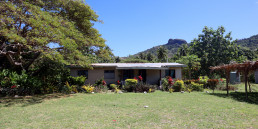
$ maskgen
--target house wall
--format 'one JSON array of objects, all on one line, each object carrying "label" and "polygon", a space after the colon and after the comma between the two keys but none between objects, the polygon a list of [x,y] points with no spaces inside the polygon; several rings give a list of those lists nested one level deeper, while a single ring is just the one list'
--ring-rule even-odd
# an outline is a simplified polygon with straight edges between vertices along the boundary
[{"label": "house wall", "polygon": [[146,83],[151,84],[159,84],[160,78],[160,70],[146,70]]},{"label": "house wall", "polygon": [[[111,67],[109,68],[103,68],[87,69],[71,69],[71,76],[77,77],[78,70],[88,70],[88,77],[86,81],[86,83],[94,84],[96,80],[98,80],[102,78],[104,78],[104,80],[105,80],[107,84],[114,83],[118,80],[119,80],[119,75],[118,70],[116,70],[113,66],[113,68]],[[115,72],[115,78],[113,79],[105,79],[104,76],[104,70],[114,70]]]},{"label": "house wall", "polygon": [[[96,80],[101,79],[99,78],[104,78],[107,83],[107,84],[116,83],[117,80],[121,80],[120,75],[121,77],[121,73],[120,70],[116,70],[115,67],[112,67],[108,68],[100,68],[90,69],[76,68],[72,68],[71,71],[71,76],[77,77],[78,75],[78,70],[88,70],[88,77],[86,81],[86,83],[94,84]],[[162,78],[165,77],[165,70],[152,70],[148,69],[146,71],[146,83],[151,84],[159,84],[160,78],[160,71],[161,71],[161,76]],[[113,79],[105,79],[104,76],[104,70],[114,70],[115,72],[115,78]],[[175,69],[176,75],[176,79],[182,79],[182,72],[181,68],[169,68],[171,69]],[[135,69],[134,72],[134,76],[137,77],[138,75],[138,69]]]}]

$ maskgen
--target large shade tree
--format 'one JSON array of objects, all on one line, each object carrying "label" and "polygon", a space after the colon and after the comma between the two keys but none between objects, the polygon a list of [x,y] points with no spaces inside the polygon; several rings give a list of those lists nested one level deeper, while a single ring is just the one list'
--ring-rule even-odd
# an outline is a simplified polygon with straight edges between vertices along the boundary
[{"label": "large shade tree", "polygon": [[216,30],[212,29],[213,28],[204,27],[202,34],[199,35],[197,39],[194,39],[191,43],[191,47],[192,49],[191,54],[197,55],[201,60],[200,62],[201,66],[201,73],[205,75],[210,73],[209,67],[212,66],[216,66],[222,64],[227,64],[231,62],[229,61],[236,60],[240,57],[238,53],[238,48],[231,36],[231,32],[226,34],[223,25]]},{"label": "large shade tree", "polygon": [[100,60],[110,60],[111,50],[105,45],[105,41],[93,26],[94,21],[99,23],[98,16],[87,4],[80,0],[5,0],[0,2],[0,60],[1,58],[0,67],[5,68],[14,68],[17,70],[27,70],[35,60],[43,56],[54,59],[66,64],[74,64],[86,66],[93,62],[92,57],[100,58]]}]

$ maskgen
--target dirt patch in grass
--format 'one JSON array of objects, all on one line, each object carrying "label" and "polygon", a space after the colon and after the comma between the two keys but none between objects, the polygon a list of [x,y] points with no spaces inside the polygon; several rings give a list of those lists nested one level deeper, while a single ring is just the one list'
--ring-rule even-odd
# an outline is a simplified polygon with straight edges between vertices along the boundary
[{"label": "dirt patch in grass", "polygon": [[64,98],[73,96],[74,95],[66,94],[59,93],[55,93],[53,94],[38,95],[32,96],[26,96],[10,97],[1,97],[0,100],[0,105],[7,107],[9,107],[17,104],[21,104],[23,106],[27,106],[35,104],[41,103],[46,100],[50,100]]}]

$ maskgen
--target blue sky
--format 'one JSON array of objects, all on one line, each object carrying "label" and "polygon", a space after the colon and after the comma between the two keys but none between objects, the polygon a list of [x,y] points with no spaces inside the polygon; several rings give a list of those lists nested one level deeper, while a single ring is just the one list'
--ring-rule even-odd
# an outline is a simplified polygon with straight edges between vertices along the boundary
[{"label": "blue sky", "polygon": [[167,43],[169,38],[174,38],[184,39],[188,42],[198,37],[205,25],[214,29],[217,29],[217,27],[222,25],[226,28],[226,32],[232,32],[233,39],[238,39],[247,38],[258,33],[258,0],[86,0],[86,3],[90,5],[93,10],[99,15],[99,19],[103,20],[103,24],[99,23],[95,23],[94,27],[99,30],[100,33],[105,40],[107,45],[112,49],[114,54],[121,57],[131,55],[155,46]]}]

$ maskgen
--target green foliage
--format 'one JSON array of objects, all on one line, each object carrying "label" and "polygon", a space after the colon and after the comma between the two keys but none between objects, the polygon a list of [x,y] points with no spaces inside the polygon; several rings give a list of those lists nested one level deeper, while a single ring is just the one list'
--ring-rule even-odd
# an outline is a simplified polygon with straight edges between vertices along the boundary
[{"label": "green foliage", "polygon": [[62,93],[69,94],[72,92],[72,86],[69,86],[71,85],[67,82],[66,82],[62,89]]},{"label": "green foliage", "polygon": [[152,92],[155,92],[156,86],[155,85],[151,85],[142,83],[140,83],[136,85],[135,91],[138,92],[142,92],[140,93],[145,92],[150,92],[148,93]]},{"label": "green foliage", "polygon": [[163,92],[164,91],[168,91],[169,89],[169,84],[167,78],[163,78],[161,79],[162,87]]},{"label": "green foliage", "polygon": [[134,79],[126,79],[125,82],[124,90],[128,92],[132,92],[135,91],[137,83],[138,83],[138,80]]},{"label": "green foliage", "polygon": [[[75,81],[71,79],[70,74],[70,70],[62,63],[58,61],[54,61],[49,58],[45,57],[41,57],[41,59],[35,62],[37,64],[34,64],[30,71],[34,77],[38,78],[41,81],[42,85],[41,90],[42,88],[42,93],[52,93],[53,90],[48,91],[50,90],[48,89],[56,89],[59,91],[61,91],[63,86],[64,86],[66,81],[67,81],[72,85],[76,85],[78,84],[73,82]],[[53,88],[50,88],[51,87]]]},{"label": "green foliage", "polygon": [[217,79],[208,79],[208,83],[207,81],[208,84],[207,84],[209,88],[211,88],[213,91],[213,93],[215,89],[219,83],[219,80]]},{"label": "green foliage", "polygon": [[[0,45],[14,45],[16,49],[12,49],[13,52],[17,52],[17,48],[21,46],[22,54],[15,53],[18,58],[13,58],[20,63],[26,62],[26,66],[31,64],[25,59],[31,59],[23,55],[27,52],[32,53],[32,54],[39,53],[53,60],[57,60],[66,64],[76,64],[90,67],[89,64],[95,61],[108,62],[106,61],[112,60],[112,53],[109,47],[105,45],[105,41],[101,36],[97,30],[93,28],[94,22],[98,22],[98,15],[92,10],[90,6],[83,1],[79,0],[36,0],[38,1],[30,0],[5,0],[0,2],[0,20],[0,31],[1,35]],[[95,55],[97,60],[91,60]],[[32,61],[32,62],[39,57],[37,55]],[[49,47],[51,43],[56,47]]]},{"label": "green foliage", "polygon": [[147,61],[151,62],[155,62],[156,58],[155,58],[154,54],[153,54],[149,52],[147,54],[146,60],[147,58]]},{"label": "green foliage", "polygon": [[167,58],[168,60],[168,56],[167,53],[168,55],[168,50],[162,46],[161,45],[157,51],[157,59],[161,62],[166,62]]},{"label": "green foliage", "polygon": [[183,90],[185,90],[184,81],[182,80],[179,80],[175,81],[175,82],[173,86],[173,88],[175,92],[179,92]]},{"label": "green foliage", "polygon": [[[37,78],[29,75],[24,72],[26,71],[21,71],[23,72],[19,74],[16,72],[5,69],[2,71],[0,71],[0,87],[3,88],[1,92],[2,95],[9,95],[10,91],[12,91],[11,87],[14,86],[18,89],[17,90],[16,94],[19,95],[32,95],[36,93],[41,93],[41,88],[42,84],[40,80]],[[13,93],[12,95],[14,95]]]},{"label": "green foliage", "polygon": [[92,93],[94,90],[94,86],[90,85],[84,85],[83,87],[82,85],[83,92],[88,93]]},{"label": "green foliage", "polygon": [[169,93],[173,93],[174,91],[174,89],[173,88],[169,88],[168,92],[169,90]]},{"label": "green foliage", "polygon": [[146,60],[139,59],[131,58],[127,58],[129,59],[125,59],[120,62],[123,63],[148,63],[148,61]]},{"label": "green foliage", "polygon": [[208,76],[199,76],[198,82],[199,84],[203,84],[205,88],[206,86],[207,88],[208,80],[209,80]]},{"label": "green foliage", "polygon": [[183,56],[178,60],[175,62],[181,63],[187,65],[187,67],[185,68],[183,68],[184,73],[183,71],[185,77],[188,77],[186,78],[191,79],[192,77],[193,72],[199,70],[200,68],[200,62],[198,62],[202,59],[198,58],[198,56],[196,55],[190,55],[186,56]]},{"label": "green foliage", "polygon": [[227,34],[225,34],[225,30],[222,26],[220,27],[216,30],[214,30],[205,26],[203,30],[203,34],[200,34],[197,39],[195,39],[191,42],[191,46],[192,50],[191,49],[191,54],[197,55],[201,60],[200,62],[201,66],[200,73],[204,75],[211,73],[209,67],[212,66],[216,66],[222,64],[226,64],[230,63],[230,61],[238,59],[240,56],[238,53],[238,48],[236,44],[235,46],[235,41],[232,41],[231,32]]},{"label": "green foliage", "polygon": [[191,82],[191,84],[192,90],[197,91],[203,91],[204,89],[203,84],[195,83],[196,82]]},{"label": "green foliage", "polygon": [[254,35],[254,36],[249,37],[251,38],[247,38],[239,40],[236,42],[237,44],[243,46],[241,47],[246,47],[254,51],[257,50],[258,46],[258,35]]},{"label": "green foliage", "polygon": [[97,86],[102,85],[104,80],[104,78],[99,78],[101,79],[96,80],[94,85]]},{"label": "green foliage", "polygon": [[118,85],[114,84],[110,84],[111,89],[117,89],[118,87]]},{"label": "green foliage", "polygon": [[81,76],[75,77],[70,76],[69,78],[69,82],[73,85],[82,86],[85,84],[86,78],[85,76]]}]

